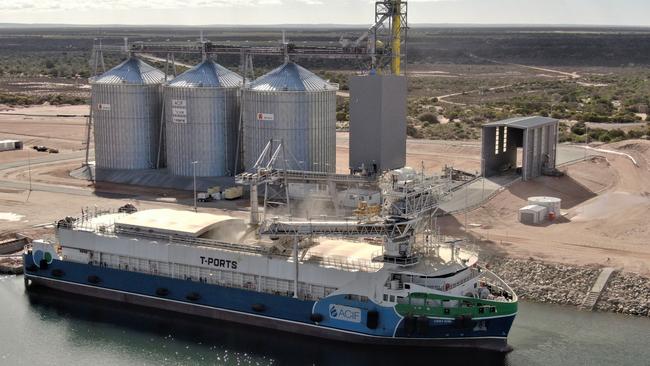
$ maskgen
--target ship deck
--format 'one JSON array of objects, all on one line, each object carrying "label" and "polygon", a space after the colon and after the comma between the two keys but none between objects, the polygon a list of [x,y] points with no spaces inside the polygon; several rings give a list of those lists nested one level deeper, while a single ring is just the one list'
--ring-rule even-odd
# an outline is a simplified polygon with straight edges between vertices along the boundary
[{"label": "ship deck", "polygon": [[[130,214],[125,213],[105,212],[87,213],[80,218],[65,225],[67,229],[93,232],[98,235],[112,235],[141,238],[159,241],[172,241],[182,245],[190,245],[251,254],[280,257],[292,260],[293,254],[293,239],[288,237],[281,240],[272,240],[267,236],[258,237],[256,229],[248,226],[244,220],[229,216],[168,209],[158,209],[138,212]],[[298,255],[301,262],[348,271],[374,272],[384,267],[384,263],[372,260],[382,255],[382,242],[374,242],[360,238],[352,239],[340,238],[314,237],[312,242],[300,242]],[[423,250],[424,259],[415,266],[401,271],[416,272],[428,275],[438,275],[442,272],[453,272],[476,262],[476,254],[470,251],[458,250],[453,257],[451,247],[445,245],[428,245]]]}]

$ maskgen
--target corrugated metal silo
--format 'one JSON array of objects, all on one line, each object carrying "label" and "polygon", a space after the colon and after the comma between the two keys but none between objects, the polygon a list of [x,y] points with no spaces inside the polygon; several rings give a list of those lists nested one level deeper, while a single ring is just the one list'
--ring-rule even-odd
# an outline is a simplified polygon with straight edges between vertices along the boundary
[{"label": "corrugated metal silo", "polygon": [[91,80],[92,91],[91,98],[95,144],[95,159],[97,168],[124,169],[150,169],[156,167],[159,143],[161,90],[160,85],[165,79],[164,73],[136,58],[132,57],[102,75]]},{"label": "corrugated metal silo", "polygon": [[336,94],[337,86],[330,84],[311,72],[292,62],[288,62],[256,80],[244,91],[244,161],[246,169],[251,169],[266,145],[271,140],[282,140],[285,148],[286,169],[336,172]]},{"label": "corrugated metal silo", "polygon": [[176,78],[164,86],[166,152],[168,172],[175,175],[191,176],[193,172],[192,162],[197,160],[196,171],[197,176],[220,176],[233,175],[237,142],[237,130],[239,118],[239,89],[243,80],[241,76],[210,60],[206,60]]}]

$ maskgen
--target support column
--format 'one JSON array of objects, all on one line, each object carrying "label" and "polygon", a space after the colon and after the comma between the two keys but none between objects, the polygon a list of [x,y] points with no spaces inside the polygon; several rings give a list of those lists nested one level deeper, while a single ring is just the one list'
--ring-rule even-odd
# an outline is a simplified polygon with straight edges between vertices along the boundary
[{"label": "support column", "polygon": [[298,298],[298,291],[299,269],[298,248],[298,240],[297,236],[294,236],[294,242],[293,255],[295,264],[295,268],[294,289],[294,298]]},{"label": "support column", "polygon": [[259,225],[259,216],[258,193],[258,187],[256,183],[250,185],[250,225]]}]

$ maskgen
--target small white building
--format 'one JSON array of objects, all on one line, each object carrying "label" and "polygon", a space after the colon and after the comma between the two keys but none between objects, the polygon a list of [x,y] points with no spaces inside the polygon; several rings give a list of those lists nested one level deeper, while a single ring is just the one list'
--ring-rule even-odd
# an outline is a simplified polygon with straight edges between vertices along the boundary
[{"label": "small white building", "polygon": [[547,208],[543,206],[537,205],[527,205],[519,210],[519,221],[524,224],[532,225],[533,224],[537,224],[541,223],[545,221],[547,216]]},{"label": "small white building", "polygon": [[561,216],[561,200],[560,198],[544,196],[536,196],[534,197],[528,197],[528,205],[535,205],[542,206],[547,208],[547,213],[553,213],[555,218]]},{"label": "small white building", "polygon": [[23,148],[23,142],[18,140],[0,140],[0,151],[2,151],[19,150]]}]

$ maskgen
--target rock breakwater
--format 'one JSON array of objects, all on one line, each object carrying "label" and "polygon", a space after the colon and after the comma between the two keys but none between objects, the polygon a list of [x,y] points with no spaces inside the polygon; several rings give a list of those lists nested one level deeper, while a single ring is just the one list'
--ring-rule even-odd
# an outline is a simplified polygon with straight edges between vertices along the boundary
[{"label": "rock breakwater", "polygon": [[[489,257],[483,263],[508,283],[521,299],[534,302],[548,303],[579,306],[593,285],[601,270],[600,266],[576,266],[558,263],[551,263],[533,259],[519,259],[503,257]],[[614,273],[596,306],[596,310],[621,313],[642,316],[650,316],[650,278],[633,273],[619,271]]]}]

